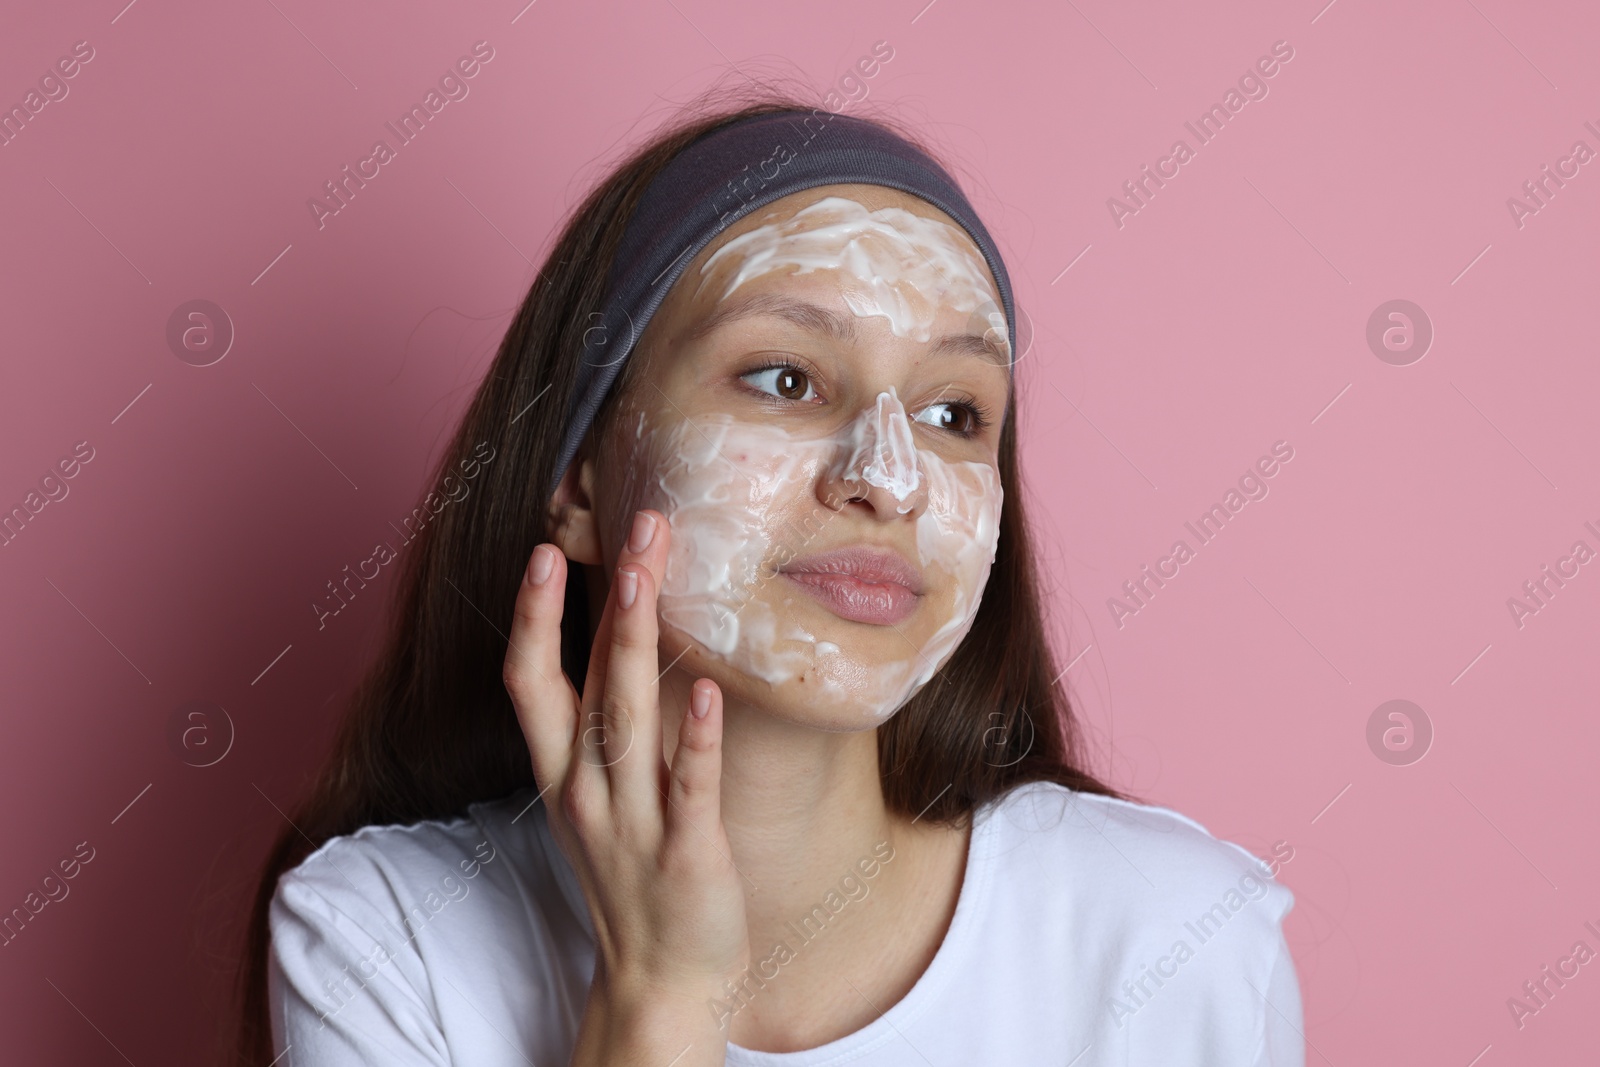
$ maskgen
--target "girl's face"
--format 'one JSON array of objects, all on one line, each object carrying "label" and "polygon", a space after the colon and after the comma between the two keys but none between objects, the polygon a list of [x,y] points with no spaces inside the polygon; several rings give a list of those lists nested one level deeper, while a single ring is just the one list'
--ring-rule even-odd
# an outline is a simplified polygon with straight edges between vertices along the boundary
[{"label": "girl's face", "polygon": [[1009,397],[1009,344],[998,292],[976,244],[940,211],[921,200],[876,185],[835,185],[793,194],[733,225],[689,264],[641,339],[632,378],[604,437],[594,472],[594,509],[605,559],[612,568],[636,510],[655,507],[669,520],[671,548],[659,602],[664,665],[715,679],[728,696],[828,730],[867,729],[885,720],[937,671],[971,626],[996,550],[1002,495],[997,464],[999,434]]}]

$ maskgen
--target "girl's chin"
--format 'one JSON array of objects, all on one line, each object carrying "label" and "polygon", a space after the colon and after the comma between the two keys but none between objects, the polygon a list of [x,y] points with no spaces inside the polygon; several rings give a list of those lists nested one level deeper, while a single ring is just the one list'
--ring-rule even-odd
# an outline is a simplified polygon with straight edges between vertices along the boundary
[{"label": "girl's chin", "polygon": [[764,694],[747,702],[767,716],[793,724],[826,733],[854,733],[871,730],[889,721],[898,706],[892,705],[885,709],[870,701],[851,702],[846,700],[826,702],[817,699],[814,690],[798,685],[792,687],[781,685],[764,689]]},{"label": "girl's chin", "polygon": [[[662,662],[674,664],[674,670],[694,678],[706,677],[717,683],[727,704],[745,705],[784,720],[826,731],[849,732],[871,729],[887,721],[911,694],[899,690],[911,688],[910,665],[902,661],[871,661],[849,660],[837,653],[823,658],[826,666],[818,665],[799,672],[759,671],[739,661],[737,649],[729,658],[710,653],[703,645],[675,633],[663,636]],[[885,681],[892,682],[886,692]]]}]

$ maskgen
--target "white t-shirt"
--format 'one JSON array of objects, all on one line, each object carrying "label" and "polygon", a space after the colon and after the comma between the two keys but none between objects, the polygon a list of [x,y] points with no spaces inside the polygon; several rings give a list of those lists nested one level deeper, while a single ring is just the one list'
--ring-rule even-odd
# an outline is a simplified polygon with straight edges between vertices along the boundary
[{"label": "white t-shirt", "polygon": [[[728,1044],[729,1067],[975,1067],[979,1065],[1304,1067],[1300,990],[1280,924],[1294,899],[1250,854],[1175,812],[1032,782],[977,810],[957,907],[935,958],[907,995],[862,1029],[812,1050],[771,1054]],[[330,840],[281,879],[270,909],[269,991],[274,1047],[281,1067],[454,1065],[460,1067],[563,1067],[568,1064],[593,973],[594,936],[581,890],[531,790],[473,806],[463,818],[370,828]],[[870,875],[882,870],[865,856],[859,870],[790,931],[786,945],[825,935],[827,919],[870,891]],[[781,955],[758,961],[760,975],[781,975]]]}]

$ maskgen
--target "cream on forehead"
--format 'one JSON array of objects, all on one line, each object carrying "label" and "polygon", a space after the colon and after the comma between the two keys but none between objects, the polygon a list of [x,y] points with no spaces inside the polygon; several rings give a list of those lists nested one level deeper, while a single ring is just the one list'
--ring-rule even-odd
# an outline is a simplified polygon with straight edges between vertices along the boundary
[{"label": "cream on forehead", "polygon": [[[970,629],[996,552],[1003,495],[997,471],[986,462],[953,462],[914,446],[902,404],[887,390],[848,425],[827,436],[803,436],[771,423],[746,423],[722,414],[646,430],[643,412],[633,437],[630,470],[651,470],[649,478],[629,485],[624,493],[665,513],[672,531],[671,549],[659,601],[661,618],[737,669],[775,685],[799,684],[811,691],[818,706],[864,709],[881,722],[927,681]],[[914,524],[913,558],[940,592],[925,603],[923,624],[938,623],[915,643],[901,626],[888,658],[809,632],[792,606],[807,597],[773,572],[795,558],[850,542],[849,522],[816,498],[815,488],[822,479],[882,487],[902,503],[919,490],[927,494]]]},{"label": "cream on forehead", "polygon": [[[719,299],[725,299],[745,281],[790,266],[800,273],[832,268],[860,282],[843,293],[846,303],[856,316],[885,316],[894,334],[925,342],[942,306],[965,312],[1000,306],[984,263],[964,231],[941,220],[918,215],[896,206],[871,210],[851,199],[828,195],[785,220],[767,224],[728,240],[701,266],[701,289],[709,282],[708,274],[725,258],[742,257],[739,267]],[[987,324],[1010,351],[1004,313],[988,316]]]}]

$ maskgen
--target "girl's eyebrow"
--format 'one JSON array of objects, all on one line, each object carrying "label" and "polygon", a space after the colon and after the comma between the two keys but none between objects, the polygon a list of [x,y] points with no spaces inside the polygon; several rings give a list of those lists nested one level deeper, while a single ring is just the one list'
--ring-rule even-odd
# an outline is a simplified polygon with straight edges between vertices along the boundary
[{"label": "girl's eyebrow", "polygon": [[1002,367],[1007,367],[1010,362],[1009,357],[999,343],[991,340],[988,333],[981,335],[970,333],[946,335],[938,339],[931,348],[930,354],[974,355]]},{"label": "girl's eyebrow", "polygon": [[[744,319],[766,315],[784,319],[803,329],[820,334],[840,343],[854,343],[858,338],[855,317],[810,302],[779,294],[754,294],[738,301],[725,302],[690,330],[685,339],[692,341],[706,336],[719,328]],[[963,333],[942,336],[931,345],[930,354],[975,355],[1004,367],[1010,363],[1007,353],[986,334]]]},{"label": "girl's eyebrow", "polygon": [[770,293],[752,295],[741,300],[723,303],[689,332],[687,340],[699,339],[721,327],[747,318],[765,315],[783,318],[804,329],[843,343],[853,343],[858,337],[854,318],[816,304],[790,297]]}]

